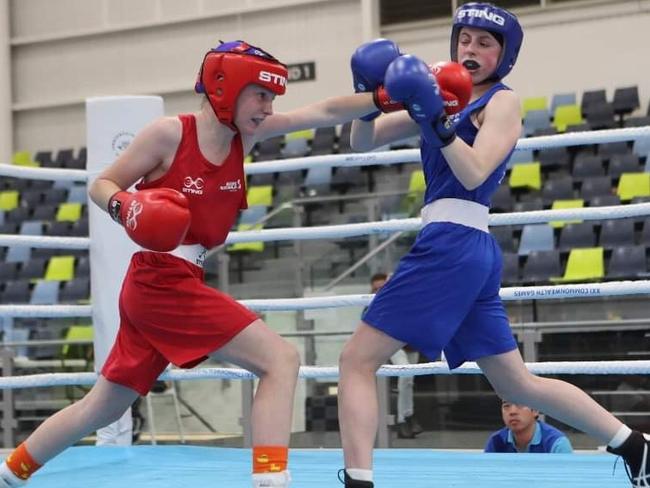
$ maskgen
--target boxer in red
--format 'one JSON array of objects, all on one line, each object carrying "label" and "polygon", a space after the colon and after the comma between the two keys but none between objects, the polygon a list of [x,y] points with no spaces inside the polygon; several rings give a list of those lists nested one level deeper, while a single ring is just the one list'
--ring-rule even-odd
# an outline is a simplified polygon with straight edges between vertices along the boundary
[{"label": "boxer in red", "polygon": [[[243,158],[258,141],[305,128],[333,126],[375,111],[373,97],[367,93],[329,99],[285,113],[273,114],[274,97],[285,93],[288,69],[265,51],[239,41],[223,43],[206,54],[194,88],[207,96],[199,112],[158,119],[142,130],[118,159],[96,179],[89,191],[93,202],[107,211],[143,249],[134,254],[124,281],[119,304],[121,321],[117,339],[94,387],[83,399],[50,417],[0,465],[0,487],[20,486],[43,464],[86,435],[119,419],[140,394],[144,396],[169,363],[189,369],[209,357],[233,363],[256,374],[259,382],[252,409],[253,449],[253,487],[288,487],[290,480],[287,462],[295,384],[299,368],[298,351],[264,324],[256,315],[229,296],[204,284],[202,264],[207,250],[223,243],[239,212],[247,206]],[[137,181],[135,193],[125,191]]]}]

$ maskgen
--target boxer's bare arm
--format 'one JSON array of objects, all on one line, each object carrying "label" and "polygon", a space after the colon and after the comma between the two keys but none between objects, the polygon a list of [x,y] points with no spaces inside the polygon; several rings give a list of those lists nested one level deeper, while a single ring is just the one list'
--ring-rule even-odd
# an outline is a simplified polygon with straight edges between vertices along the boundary
[{"label": "boxer's bare arm", "polygon": [[101,208],[106,211],[110,197],[118,191],[126,189],[144,176],[149,174],[166,162],[175,151],[180,141],[181,135],[180,121],[175,117],[164,117],[156,120],[140,131],[129,145],[113,164],[103,171],[93,183],[89,190],[90,198]]}]

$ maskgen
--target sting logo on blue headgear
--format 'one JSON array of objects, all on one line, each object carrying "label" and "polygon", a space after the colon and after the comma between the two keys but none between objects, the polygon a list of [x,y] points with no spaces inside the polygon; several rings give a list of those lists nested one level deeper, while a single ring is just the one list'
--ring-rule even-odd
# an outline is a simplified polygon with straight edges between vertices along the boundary
[{"label": "sting logo on blue headgear", "polygon": [[516,16],[507,10],[501,8],[489,3],[472,2],[461,6],[456,10],[453,21],[451,39],[451,61],[457,61],[458,52],[458,40],[461,27],[471,27],[485,30],[501,37],[503,41],[501,55],[492,78],[502,79],[510,72],[515,63],[523,41],[523,31]]},{"label": "sting logo on blue headgear", "polygon": [[243,41],[224,42],[207,52],[204,58],[195,83],[195,91],[206,95],[212,108],[220,122],[237,131],[233,118],[237,98],[247,84],[258,84],[278,95],[285,94],[288,73],[286,66],[271,55],[260,48],[250,45]]}]

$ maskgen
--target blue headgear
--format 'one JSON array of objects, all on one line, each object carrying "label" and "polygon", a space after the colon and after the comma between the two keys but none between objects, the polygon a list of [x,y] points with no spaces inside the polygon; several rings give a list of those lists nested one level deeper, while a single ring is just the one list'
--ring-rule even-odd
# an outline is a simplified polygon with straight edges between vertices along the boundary
[{"label": "blue headgear", "polygon": [[451,43],[451,61],[457,61],[458,41],[459,33],[462,27],[471,27],[485,30],[503,38],[501,55],[495,71],[492,77],[502,79],[510,72],[516,61],[523,39],[523,31],[516,16],[507,10],[501,8],[489,3],[472,2],[460,6],[455,13],[452,26]]}]

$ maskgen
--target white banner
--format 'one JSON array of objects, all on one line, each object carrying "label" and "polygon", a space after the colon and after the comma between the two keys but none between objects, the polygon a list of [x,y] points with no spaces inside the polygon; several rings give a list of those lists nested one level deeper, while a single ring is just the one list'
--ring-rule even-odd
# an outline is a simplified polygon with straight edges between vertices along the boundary
[{"label": "white banner", "polygon": [[[132,254],[138,250],[138,246],[129,239],[123,229],[111,219],[107,213],[89,201],[89,219],[92,307],[92,315],[94,331],[94,354],[96,371],[100,371],[109,353],[116,336],[119,325],[118,299],[121,285]],[[88,186],[128,146],[140,129],[164,113],[162,98],[151,96],[94,97],[86,100],[87,154]],[[131,416],[130,410],[115,424],[98,431],[99,443],[122,445],[131,443]]]}]

